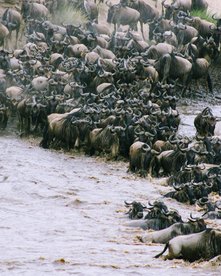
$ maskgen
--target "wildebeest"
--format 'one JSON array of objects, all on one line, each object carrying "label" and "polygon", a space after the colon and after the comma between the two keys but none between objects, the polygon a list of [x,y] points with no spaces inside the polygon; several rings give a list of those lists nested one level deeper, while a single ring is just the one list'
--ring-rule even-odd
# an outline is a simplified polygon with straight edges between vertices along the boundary
[{"label": "wildebeest", "polygon": [[137,10],[140,14],[140,19],[139,19],[141,27],[141,31],[144,38],[143,24],[147,23],[153,20],[155,20],[159,18],[159,11],[155,8],[154,8],[149,5],[143,0],[130,0],[131,4],[130,7]]},{"label": "wildebeest", "polygon": [[35,3],[31,3],[27,0],[23,0],[21,8],[21,13],[25,21],[28,19],[26,18],[39,19],[37,20],[47,19],[48,15],[49,15],[49,11],[46,6],[42,5],[44,4]]},{"label": "wildebeest", "polygon": [[136,201],[134,201],[131,203],[129,203],[125,201],[125,206],[130,208],[126,214],[128,214],[130,219],[142,219],[143,217],[143,212],[147,207],[141,203]]},{"label": "wildebeest", "polygon": [[183,86],[182,93],[183,94],[186,88],[188,77],[191,71],[192,67],[192,66],[191,62],[187,59],[181,56],[170,53],[172,54],[167,54],[163,56],[155,63],[155,67],[158,71],[162,82],[164,83],[169,81],[170,79],[174,80],[179,79]]},{"label": "wildebeest", "polygon": [[197,131],[197,134],[203,136],[213,136],[216,124],[216,118],[213,114],[211,108],[207,107],[195,117],[194,121],[194,125]]},{"label": "wildebeest", "polygon": [[211,29],[215,29],[216,27],[214,23],[212,23],[209,21],[196,16],[197,17],[193,17],[193,19],[191,23],[191,25],[197,29],[199,33],[199,35],[200,35],[204,38],[209,38],[211,35]]},{"label": "wildebeest", "polygon": [[140,18],[140,14],[137,10],[124,6],[123,6],[120,4],[112,5],[108,4],[109,6],[107,18],[107,22],[110,23],[114,24],[114,30],[116,33],[116,26],[118,29],[120,25],[129,25],[131,28],[136,30],[137,28],[137,24]]},{"label": "wildebeest", "polygon": [[[198,80],[202,78],[205,78],[207,81],[207,87],[212,94],[213,90],[213,87],[212,82],[209,71],[210,63],[211,62],[208,62],[206,58],[198,58],[193,54],[191,54],[191,50],[190,50],[190,54],[192,59],[192,69],[190,74],[189,75],[188,81],[189,85],[192,79]],[[193,44],[189,44],[189,46],[191,49],[192,45]]]},{"label": "wildebeest", "polygon": [[166,244],[167,243],[173,238],[180,235],[186,235],[188,234],[200,232],[206,229],[206,225],[203,219],[195,220],[190,219],[188,222],[179,222],[172,225],[167,228],[157,231],[149,233],[146,234],[138,238],[143,242],[162,243]]},{"label": "wildebeest", "polygon": [[9,31],[7,27],[0,22],[0,47],[3,46],[3,49],[6,48],[7,42],[7,38],[9,34]]},{"label": "wildebeest", "polygon": [[25,134],[29,134],[31,130],[31,128],[35,122],[36,117],[37,113],[37,106],[36,99],[33,95],[33,97],[28,97],[21,100],[17,105],[17,113],[19,121],[20,134],[22,135]]},{"label": "wildebeest", "polygon": [[136,141],[130,146],[129,157],[130,161],[129,170],[133,172],[139,172],[141,176],[144,176],[150,172],[151,164],[151,162],[153,158],[153,154],[160,154],[154,150],[152,150],[150,146],[144,142]]},{"label": "wildebeest", "polygon": [[59,143],[63,145],[69,150],[74,147],[76,141],[78,137],[78,130],[77,126],[73,123],[73,121],[81,116],[81,109],[77,108],[69,112],[63,114],[55,113],[48,115],[48,118],[43,135],[43,138],[39,145],[43,147],[43,148],[47,148],[51,146],[53,141],[54,142]]},{"label": "wildebeest", "polygon": [[162,211],[158,213],[157,213],[155,217],[147,218],[146,219],[146,215],[144,219],[135,220],[131,222],[126,224],[126,226],[133,227],[137,227],[142,229],[145,230],[151,229],[156,230],[160,230],[168,227],[172,225],[177,222],[182,222],[182,218],[181,217],[178,213],[177,211],[172,211],[164,212],[166,211]]},{"label": "wildebeest", "polygon": [[8,39],[11,39],[11,35],[13,30],[17,31],[16,32],[16,35],[15,48],[17,48],[18,37],[22,21],[22,17],[20,13],[17,11],[13,9],[9,8],[7,8],[4,12],[2,16],[2,23],[8,28],[9,32]]},{"label": "wildebeest", "polygon": [[177,201],[185,203],[188,202],[191,204],[194,204],[196,200],[196,197],[194,193],[194,187],[192,183],[189,183],[181,184],[177,187],[173,182],[173,186],[175,190],[164,195],[166,197],[168,197],[176,199]]},{"label": "wildebeest", "polygon": [[192,2],[192,0],[173,0],[171,4],[165,4],[166,0],[163,0],[162,3],[162,8],[165,8],[165,17],[166,19],[170,19],[174,18],[176,21],[176,16],[175,16],[178,10],[180,11],[181,10],[186,12],[191,10]]},{"label": "wildebeest", "polygon": [[94,21],[96,21],[97,23],[98,19],[98,9],[96,3],[95,3],[91,0],[84,0],[84,7],[87,15],[89,19],[89,20]]},{"label": "wildebeest", "polygon": [[167,150],[162,152],[158,155],[156,156],[155,154],[155,157],[152,163],[152,175],[158,177],[159,177],[160,171],[163,170],[162,174],[167,175],[169,175],[176,172],[180,170],[183,165],[187,162],[187,155],[190,150],[191,149],[186,148],[182,148],[178,145],[177,149],[173,150]]},{"label": "wildebeest", "polygon": [[208,7],[208,4],[206,0],[192,0],[192,9],[200,10],[204,10],[206,11]]},{"label": "wildebeest", "polygon": [[4,129],[6,128],[9,116],[9,108],[4,105],[0,105],[0,129]]},{"label": "wildebeest", "polygon": [[2,69],[6,72],[11,69],[11,66],[9,54],[8,52],[4,50],[0,50],[0,69]]},{"label": "wildebeest", "polygon": [[91,131],[89,136],[88,153],[90,153],[90,155],[94,154],[96,151],[101,152],[110,153],[110,154],[112,158],[116,158],[119,154],[120,146],[120,136],[121,132],[125,130],[121,127],[115,127],[111,125],[108,125],[104,128],[96,128]]},{"label": "wildebeest", "polygon": [[165,256],[165,259],[183,258],[183,259],[188,261],[193,262],[200,259],[208,260],[216,256],[221,254],[221,231],[216,229],[209,228],[199,233],[196,233],[188,235],[182,235],[174,238],[167,243],[163,251],[155,256],[156,259],[161,256],[167,249],[169,250],[168,255]]}]

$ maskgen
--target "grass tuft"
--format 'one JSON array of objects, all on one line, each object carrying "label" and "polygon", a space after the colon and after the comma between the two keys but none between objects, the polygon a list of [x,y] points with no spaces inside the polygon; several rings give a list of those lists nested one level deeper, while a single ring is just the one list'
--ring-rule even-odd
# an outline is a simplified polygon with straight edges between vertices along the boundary
[{"label": "grass tuft", "polygon": [[200,17],[200,18],[208,21],[215,24],[216,22],[212,17],[212,15],[208,13],[206,12],[208,11],[196,10],[192,10],[190,14],[192,14],[190,15],[196,17]]},{"label": "grass tuft", "polygon": [[59,8],[55,14],[52,20],[54,24],[62,25],[62,23],[67,24],[85,24],[87,21],[87,19],[84,13],[76,3],[76,6],[74,6],[64,5]]}]

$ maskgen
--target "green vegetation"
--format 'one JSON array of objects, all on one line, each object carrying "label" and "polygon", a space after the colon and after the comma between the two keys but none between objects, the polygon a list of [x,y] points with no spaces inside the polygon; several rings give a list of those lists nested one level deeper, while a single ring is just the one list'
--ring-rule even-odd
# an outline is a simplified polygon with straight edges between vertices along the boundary
[{"label": "green vegetation", "polygon": [[52,21],[57,24],[62,25],[62,23],[67,24],[79,24],[79,23],[83,24],[87,22],[87,19],[85,15],[80,6],[81,5],[80,1],[76,1],[76,5],[64,5],[60,6],[53,18]]},{"label": "green vegetation", "polygon": [[198,10],[192,10],[190,14],[192,15],[190,16],[201,17],[199,18],[204,19],[210,22],[215,23],[217,22],[212,18],[212,15],[207,13],[206,11]]}]

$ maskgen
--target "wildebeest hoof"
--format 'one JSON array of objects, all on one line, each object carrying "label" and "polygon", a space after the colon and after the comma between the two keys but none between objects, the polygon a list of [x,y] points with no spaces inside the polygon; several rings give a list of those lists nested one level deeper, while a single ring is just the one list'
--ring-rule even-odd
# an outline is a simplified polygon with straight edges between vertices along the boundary
[{"label": "wildebeest hoof", "polygon": [[21,138],[25,136],[25,132],[20,132],[19,135]]}]

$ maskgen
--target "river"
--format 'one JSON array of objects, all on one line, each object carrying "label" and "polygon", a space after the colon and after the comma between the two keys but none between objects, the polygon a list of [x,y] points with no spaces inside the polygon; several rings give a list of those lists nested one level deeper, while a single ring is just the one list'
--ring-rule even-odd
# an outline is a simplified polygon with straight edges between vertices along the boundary
[{"label": "river", "polygon": [[[28,275],[152,275],[163,274],[168,276],[177,275],[220,275],[220,262],[202,262],[191,264],[182,260],[167,261],[152,258],[163,249],[164,245],[148,245],[139,243],[135,236],[143,234],[143,230],[136,229],[126,226],[128,219],[125,213],[124,200],[130,201],[135,200],[146,203],[150,200],[160,199],[164,193],[170,189],[165,184],[165,179],[140,178],[127,172],[128,163],[120,161],[116,162],[107,161],[101,158],[85,156],[81,154],[65,153],[39,148],[35,139],[20,139],[10,129],[0,134],[1,159],[0,170],[1,193],[0,206],[0,245],[2,253],[0,257],[0,275]],[[165,202],[169,208],[176,208],[185,220],[191,212],[196,212],[196,207],[179,203],[171,199],[166,199]],[[193,116],[183,115],[185,124],[181,125],[180,130],[189,133],[194,131],[192,123]],[[213,107],[215,113],[219,111],[219,107]]]}]

